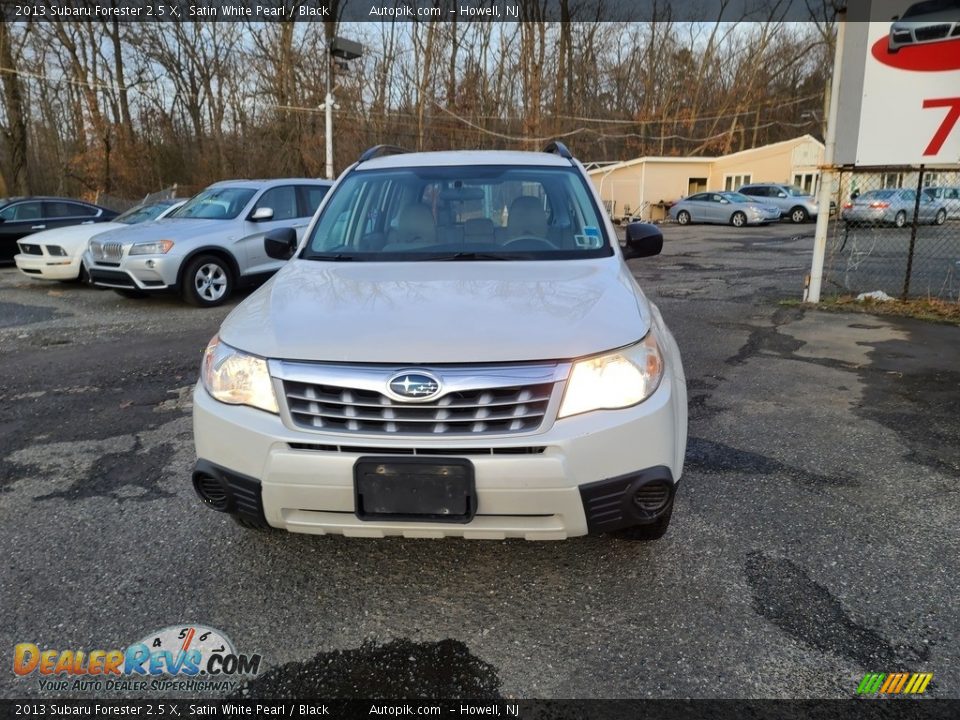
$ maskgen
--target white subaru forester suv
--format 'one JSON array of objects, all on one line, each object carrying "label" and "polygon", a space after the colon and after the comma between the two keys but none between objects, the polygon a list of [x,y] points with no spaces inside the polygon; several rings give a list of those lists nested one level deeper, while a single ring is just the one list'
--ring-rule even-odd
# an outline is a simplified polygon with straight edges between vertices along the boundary
[{"label": "white subaru forester suv", "polygon": [[637,223],[628,226],[623,250],[582,165],[558,142],[542,153],[490,151],[408,153],[382,146],[367,151],[334,185],[300,243],[294,230],[274,230],[265,240],[266,253],[278,259],[291,258],[271,280],[232,311],[206,349],[192,410],[197,457],[192,483],[205,505],[230,514],[245,527],[362,536],[559,539],[609,531],[631,539],[656,539],[666,531],[683,465],[687,431],[686,387],[679,351],[659,312],[639,288],[623,259],[658,254],[664,241],[657,227]]}]

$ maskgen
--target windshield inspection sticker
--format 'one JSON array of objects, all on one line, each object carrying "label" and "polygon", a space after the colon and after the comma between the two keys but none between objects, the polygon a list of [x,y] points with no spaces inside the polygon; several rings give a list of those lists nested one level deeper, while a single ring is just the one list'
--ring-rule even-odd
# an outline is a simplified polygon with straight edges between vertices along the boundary
[{"label": "windshield inspection sticker", "polygon": [[593,226],[585,226],[582,235],[575,235],[575,241],[578,248],[587,249],[596,249],[602,247],[602,239],[598,228]]}]

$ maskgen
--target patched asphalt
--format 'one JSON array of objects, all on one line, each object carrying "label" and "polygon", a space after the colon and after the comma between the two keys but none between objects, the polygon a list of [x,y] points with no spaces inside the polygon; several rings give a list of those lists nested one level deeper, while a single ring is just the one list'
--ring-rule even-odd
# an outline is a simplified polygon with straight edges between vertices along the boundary
[{"label": "patched asphalt", "polygon": [[[91,650],[122,647],[161,627],[193,622],[221,629],[242,652],[263,654],[260,677],[227,691],[238,697],[542,697],[851,697],[865,672],[922,671],[935,673],[927,695],[960,697],[960,524],[957,482],[960,477],[960,328],[862,315],[816,312],[777,303],[799,295],[809,263],[813,226],[744,229],[668,226],[663,256],[629,261],[647,294],[659,305],[682,350],[690,393],[690,444],[671,529],[662,540],[647,545],[594,536],[557,543],[369,540],[249,532],[199,505],[188,480],[193,459],[189,397],[203,346],[230,308],[195,310],[170,297],[134,301],[84,287],[34,281],[0,267],[0,633],[9,669],[15,643],[32,642],[46,648]],[[49,697],[34,675],[23,678],[0,672],[2,697]],[[117,697],[124,691],[61,695]]]}]

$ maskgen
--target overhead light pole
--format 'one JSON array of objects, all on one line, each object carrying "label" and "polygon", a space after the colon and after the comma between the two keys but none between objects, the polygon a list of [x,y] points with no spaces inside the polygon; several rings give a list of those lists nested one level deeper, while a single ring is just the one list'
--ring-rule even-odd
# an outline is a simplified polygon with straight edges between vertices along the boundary
[{"label": "overhead light pole", "polygon": [[339,37],[333,37],[327,45],[328,64],[326,76],[326,93],[324,103],[321,107],[325,112],[326,177],[331,180],[335,179],[334,168],[333,127],[333,110],[337,108],[334,98],[332,78],[335,65],[346,69],[348,61],[362,57],[364,47],[359,43]]}]

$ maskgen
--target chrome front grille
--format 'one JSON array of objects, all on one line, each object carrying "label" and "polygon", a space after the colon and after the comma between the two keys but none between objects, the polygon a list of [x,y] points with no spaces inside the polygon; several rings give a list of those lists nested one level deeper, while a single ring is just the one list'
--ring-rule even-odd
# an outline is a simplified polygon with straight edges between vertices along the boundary
[{"label": "chrome front grille", "polygon": [[271,373],[280,380],[288,423],[295,428],[321,432],[380,435],[443,436],[451,435],[472,436],[532,432],[542,427],[551,411],[556,383],[566,377],[569,364],[456,367],[431,367],[430,371],[440,378],[442,388],[437,397],[428,401],[409,401],[390,396],[388,385],[390,379],[403,367],[349,366],[271,362]]},{"label": "chrome front grille", "polygon": [[119,243],[102,242],[94,240],[90,242],[90,250],[93,257],[97,262],[118,263],[122,257],[123,246]]}]

